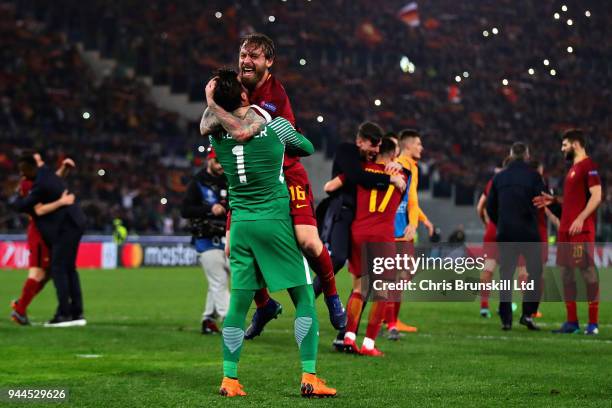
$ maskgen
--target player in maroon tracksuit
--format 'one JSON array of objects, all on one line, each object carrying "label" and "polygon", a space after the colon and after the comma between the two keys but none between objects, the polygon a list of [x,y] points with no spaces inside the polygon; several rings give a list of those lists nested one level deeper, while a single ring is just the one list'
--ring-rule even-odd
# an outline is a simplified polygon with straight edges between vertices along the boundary
[{"label": "player in maroon tracksuit", "polygon": [[[403,191],[398,190],[394,185],[390,185],[386,190],[368,189],[357,184],[356,191],[356,210],[355,217],[351,225],[351,253],[349,261],[349,270],[353,278],[352,292],[347,305],[347,324],[344,339],[344,346],[347,351],[373,356],[383,356],[382,352],[375,347],[375,340],[380,330],[385,311],[388,306],[389,302],[379,300],[374,302],[370,311],[368,325],[361,349],[356,344],[356,333],[361,317],[365,296],[362,292],[362,277],[368,273],[362,269],[362,247],[367,243],[378,243],[382,242],[395,243],[394,233],[395,227],[395,215],[402,198]],[[385,174],[385,165],[395,160],[396,145],[394,141],[388,138],[382,140],[376,162],[366,162],[362,164],[365,171],[379,174]],[[341,174],[326,184],[325,191],[331,192],[341,187],[344,182],[344,177]],[[405,182],[409,181],[407,173],[402,173]],[[395,253],[395,244],[392,251]]]},{"label": "player in maroon tracksuit", "polygon": [[587,335],[598,335],[599,283],[594,263],[594,247],[596,228],[596,210],[601,202],[602,194],[602,188],[597,166],[586,154],[586,140],[582,131],[578,129],[572,129],[565,132],[562,139],[562,150],[566,159],[571,161],[572,165],[565,178],[564,182],[562,199],[545,194],[535,199],[536,205],[543,206],[550,204],[556,201],[562,204],[562,212],[558,234],[557,265],[561,267],[564,289],[567,318],[561,328],[554,332],[559,333],[576,333],[580,331],[578,321],[576,301],[577,293],[574,271],[575,268],[579,268],[586,284],[589,322],[585,331]]},{"label": "player in maroon tracksuit", "polygon": [[[297,157],[285,154],[283,170],[290,197],[290,211],[293,221],[296,238],[311,268],[321,279],[322,287],[332,324],[337,329],[343,329],[346,319],[345,312],[337,293],[332,262],[328,251],[319,238],[314,208],[314,199],[310,182],[305,169]],[[269,71],[274,61],[275,53],[273,41],[263,34],[251,34],[243,39],[239,55],[239,76],[242,83],[249,91],[249,98],[251,103],[260,107],[270,114],[271,118],[283,117],[295,126],[295,118],[287,95],[283,86]],[[254,299],[258,308],[252,319],[252,323],[246,331],[245,338],[251,339],[259,335],[268,321],[279,315],[282,310],[281,304],[269,297],[268,291],[264,288],[257,292]],[[235,126],[232,130],[226,128],[234,138],[246,140],[257,132],[244,121],[227,116]],[[230,224],[231,214],[228,218],[228,231]]]}]

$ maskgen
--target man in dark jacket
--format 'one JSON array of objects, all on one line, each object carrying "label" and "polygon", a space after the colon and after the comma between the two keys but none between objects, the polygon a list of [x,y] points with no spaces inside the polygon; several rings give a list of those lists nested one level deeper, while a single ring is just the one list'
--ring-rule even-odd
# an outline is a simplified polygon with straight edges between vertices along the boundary
[{"label": "man in dark jacket", "polygon": [[[539,330],[532,320],[532,315],[537,311],[540,297],[542,266],[542,250],[541,239],[538,229],[538,211],[532,202],[534,197],[538,196],[546,189],[541,176],[528,164],[529,152],[525,144],[518,142],[511,147],[510,156],[510,161],[506,168],[496,175],[493,180],[491,189],[487,202],[487,212],[491,220],[497,227],[497,241],[499,248],[501,280],[510,284],[520,255],[524,256],[532,288],[523,291],[523,305],[520,323],[526,326],[531,330]],[[500,290],[500,302],[499,311],[503,330],[510,330],[512,326],[512,313],[511,300],[513,283],[509,288]]]},{"label": "man in dark jacket", "polygon": [[202,334],[211,334],[219,331],[216,321],[216,317],[223,319],[227,314],[229,303],[229,262],[224,251],[227,202],[227,183],[221,166],[217,160],[213,150],[208,156],[207,166],[196,174],[188,185],[181,209],[181,215],[190,221],[192,236],[192,242],[200,256],[200,262],[204,270],[208,283],[208,291],[205,304],[205,309],[202,316]]},{"label": "man in dark jacket", "polygon": [[34,207],[40,203],[45,204],[53,202],[59,199],[67,188],[63,179],[45,165],[38,167],[32,154],[23,154],[18,161],[20,172],[34,181],[31,191],[27,196],[18,198],[15,202],[15,207],[21,212],[26,212],[32,215],[41,234],[43,239],[49,248],[51,256],[51,276],[55,285],[58,302],[58,307],[54,317],[44,326],[53,327],[83,326],[87,323],[83,316],[83,303],[79,275],[76,269],[76,260],[79,243],[85,229],[85,217],[78,203],[60,207],[55,211],[39,216],[34,211]]},{"label": "man in dark jacket", "polygon": [[[342,173],[346,180],[342,188],[332,195],[324,222],[322,231],[323,239],[329,246],[335,273],[343,267],[350,253],[349,243],[350,239],[350,226],[353,220],[356,206],[356,186],[360,185],[368,189],[377,189],[382,190],[393,184],[399,189],[403,191],[407,185],[400,175],[392,176],[385,174],[377,174],[365,171],[362,167],[363,162],[375,160],[383,134],[382,130],[377,124],[370,122],[364,122],[360,126],[354,143],[344,143],[338,146],[332,167],[332,179]],[[397,170],[401,171],[401,165],[396,164]],[[317,293],[317,277],[314,286]]]},{"label": "man in dark jacket", "polygon": [[[406,183],[401,175],[378,174],[366,171],[362,168],[362,163],[374,160],[379,151],[379,146],[383,136],[383,132],[379,125],[372,122],[365,122],[360,125],[356,136],[355,143],[344,143],[338,146],[332,167],[332,178],[342,174],[346,178],[342,188],[332,195],[325,215],[321,233],[322,239],[329,247],[335,274],[345,265],[350,253],[350,232],[356,209],[356,198],[357,184],[369,189],[387,189],[390,184],[394,185],[401,191],[405,191]],[[340,330],[333,344],[338,350],[344,350],[344,330]],[[321,286],[319,278],[315,277],[313,284],[316,296],[321,292]],[[391,163],[389,167],[399,172],[403,171],[400,163]],[[365,300],[361,295],[355,293],[354,297],[358,297],[365,306]]]}]

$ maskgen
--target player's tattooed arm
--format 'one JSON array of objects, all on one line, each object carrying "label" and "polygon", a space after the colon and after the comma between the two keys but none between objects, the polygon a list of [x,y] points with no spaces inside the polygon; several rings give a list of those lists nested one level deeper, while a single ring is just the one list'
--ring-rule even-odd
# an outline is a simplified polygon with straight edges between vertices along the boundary
[{"label": "player's tattooed arm", "polygon": [[200,123],[200,134],[203,136],[213,134],[218,132],[222,130],[222,126],[218,119],[209,108],[206,108],[202,116]]},{"label": "player's tattooed arm", "polygon": [[215,102],[213,97],[216,84],[216,78],[212,78],[206,86],[205,91],[208,108],[216,117],[224,129],[229,133],[231,137],[240,142],[246,141],[263,130],[266,124],[265,119],[260,116],[251,109],[248,109],[244,117],[240,118],[231,113],[226,111]]},{"label": "player's tattooed arm", "polygon": [[248,109],[244,117],[240,118],[226,111],[215,103],[209,106],[209,107],[225,130],[227,131],[232,138],[240,142],[246,141],[262,131],[266,124],[265,119],[259,115],[252,109]]}]

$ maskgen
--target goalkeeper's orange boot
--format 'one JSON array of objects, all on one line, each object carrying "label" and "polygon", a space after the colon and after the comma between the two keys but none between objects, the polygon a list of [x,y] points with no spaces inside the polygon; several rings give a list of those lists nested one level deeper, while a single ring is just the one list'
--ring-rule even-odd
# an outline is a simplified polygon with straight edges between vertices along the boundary
[{"label": "goalkeeper's orange boot", "polygon": [[228,377],[224,377],[221,386],[219,390],[219,394],[226,397],[244,396],[248,395],[244,392],[243,387],[239,382],[238,379],[233,379]]},{"label": "goalkeeper's orange boot", "polygon": [[336,389],[327,387],[324,380],[317,377],[315,374],[303,373],[301,383],[301,393],[302,397],[310,398],[313,397],[319,398],[332,397],[336,396]]},{"label": "goalkeeper's orange boot", "polygon": [[401,332],[414,333],[418,332],[418,328],[414,326],[409,325],[402,322],[398,319],[396,325],[397,330]]}]

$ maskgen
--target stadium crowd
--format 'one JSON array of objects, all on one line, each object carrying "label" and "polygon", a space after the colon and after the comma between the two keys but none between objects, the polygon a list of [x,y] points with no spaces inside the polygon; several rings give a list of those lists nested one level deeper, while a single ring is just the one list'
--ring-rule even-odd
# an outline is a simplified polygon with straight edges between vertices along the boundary
[{"label": "stadium crowd", "polygon": [[[353,137],[355,125],[365,118],[376,120],[387,129],[420,128],[429,146],[423,162],[435,182],[481,189],[513,140],[528,140],[536,157],[544,163],[551,187],[560,187],[564,166],[557,135],[567,126],[581,126],[591,137],[590,151],[600,167],[604,184],[612,175],[610,164],[611,129],[606,118],[610,90],[601,85],[609,82],[610,47],[605,39],[611,9],[590,3],[588,18],[585,6],[571,0],[566,14],[555,3],[500,1],[490,5],[440,0],[419,3],[420,26],[408,27],[396,14],[406,1],[398,0],[380,3],[364,1],[303,2],[141,1],[108,3],[100,0],[84,3],[67,0],[60,9],[47,2],[16,2],[15,30],[38,38],[39,48],[52,54],[63,48],[63,67],[56,67],[55,81],[74,98],[62,118],[65,128],[41,127],[39,111],[24,123],[17,94],[29,104],[52,95],[36,82],[17,92],[5,92],[3,120],[19,125],[3,129],[6,152],[38,134],[39,140],[55,130],[66,142],[52,146],[52,153],[59,155],[76,138],[87,162],[80,167],[88,173],[76,182],[90,191],[80,191],[80,197],[90,198],[94,216],[90,229],[103,229],[114,215],[124,217],[135,231],[160,231],[174,219],[177,223],[175,190],[184,188],[183,171],[161,157],[181,157],[180,164],[188,165],[193,125],[186,132],[178,127],[178,118],[151,105],[146,99],[147,89],[132,80],[113,77],[96,86],[74,49],[68,45],[78,42],[135,69],[137,74],[151,76],[156,84],[169,84],[175,92],[187,92],[193,100],[203,100],[203,85],[215,67],[235,64],[238,38],[249,31],[262,31],[276,40],[279,55],[274,68],[292,100],[297,123],[318,149],[325,148],[331,158],[338,144]],[[11,48],[3,47],[3,87],[16,85],[10,78],[11,68],[27,69],[17,43]],[[119,170],[124,177],[97,177],[96,170],[102,161],[115,176]],[[80,117],[84,106],[91,106],[93,120],[85,121]],[[604,225],[610,218],[609,200],[600,214]],[[3,41],[33,41],[5,34]],[[169,214],[166,223],[157,215],[160,209]],[[159,197],[167,194],[168,205],[160,206]],[[40,80],[53,84],[51,72]],[[55,123],[47,118],[58,114],[47,112],[45,123]],[[0,220],[1,229],[14,227]],[[44,22],[49,31],[45,30],[34,21]],[[127,152],[140,151],[126,160]]]}]

